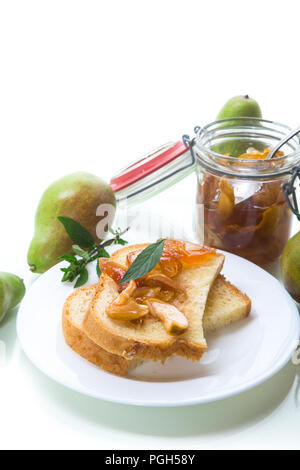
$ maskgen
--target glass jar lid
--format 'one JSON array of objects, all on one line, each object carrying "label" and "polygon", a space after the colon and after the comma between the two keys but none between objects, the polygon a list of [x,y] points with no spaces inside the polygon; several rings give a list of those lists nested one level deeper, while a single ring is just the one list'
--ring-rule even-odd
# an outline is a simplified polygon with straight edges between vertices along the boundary
[{"label": "glass jar lid", "polygon": [[165,144],[152,152],[141,158],[122,170],[112,177],[110,184],[115,192],[118,201],[126,199],[129,205],[137,204],[152,197],[162,191],[173,185],[190,174],[195,170],[195,161],[193,156],[190,151],[183,142],[179,141]]},{"label": "glass jar lid", "polygon": [[269,160],[261,159],[241,158],[240,156],[255,150],[262,153],[266,148],[272,148],[285,136],[291,131],[290,127],[273,121],[257,118],[237,117],[239,118],[229,118],[213,122],[198,130],[194,139],[194,151],[196,155],[196,162],[201,166],[222,176],[236,177],[240,179],[267,179],[290,174],[293,172],[295,165],[298,165],[300,161],[300,141],[298,136],[293,137],[281,149],[285,154]]}]

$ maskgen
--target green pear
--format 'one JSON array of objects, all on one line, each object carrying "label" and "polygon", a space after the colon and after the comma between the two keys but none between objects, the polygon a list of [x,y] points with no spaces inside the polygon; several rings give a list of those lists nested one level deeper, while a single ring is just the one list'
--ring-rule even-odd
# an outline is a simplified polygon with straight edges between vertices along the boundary
[{"label": "green pear", "polygon": [[[234,117],[262,118],[262,113],[259,104],[247,95],[242,96],[236,96],[228,100],[222,108],[217,116],[217,120]],[[236,157],[246,152],[249,147],[253,146],[252,142],[245,139],[240,139],[237,137],[232,137],[231,139],[219,143],[211,148],[212,150],[222,155],[227,154]],[[226,127],[238,125],[238,122],[234,120],[222,124],[222,127]],[[263,151],[265,146],[263,144],[255,146],[259,151]]]},{"label": "green pear", "polygon": [[286,244],[282,254],[281,261],[281,272],[282,280],[286,289],[297,302],[300,302],[300,232],[299,232],[291,238]]},{"label": "green pear", "polygon": [[249,117],[262,118],[262,113],[259,104],[255,100],[246,95],[242,96],[236,96],[228,100],[224,105],[217,116],[217,120],[234,117]]},{"label": "green pear", "polygon": [[8,311],[16,306],[20,303],[24,296],[25,292],[25,287],[23,281],[17,276],[13,274],[4,272],[0,272],[0,321],[2,321],[5,315]]},{"label": "green pear", "polygon": [[80,172],[68,175],[58,180],[48,187],[42,196],[37,209],[35,220],[35,232],[29,249],[27,258],[31,271],[37,273],[43,273],[59,262],[61,256],[72,252],[72,246],[74,243],[67,234],[64,227],[56,217],[60,216],[68,217],[75,220],[88,230],[93,237],[95,241],[98,241],[96,230],[97,223],[101,220],[96,214],[98,206],[102,204],[109,204],[115,207],[116,201],[114,193],[110,185],[98,177],[88,173]]}]

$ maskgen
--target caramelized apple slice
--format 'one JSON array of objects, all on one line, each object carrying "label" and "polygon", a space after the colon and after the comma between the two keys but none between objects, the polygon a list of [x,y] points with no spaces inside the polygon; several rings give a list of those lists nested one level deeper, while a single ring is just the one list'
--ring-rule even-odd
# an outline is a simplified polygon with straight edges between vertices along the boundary
[{"label": "caramelized apple slice", "polygon": [[[154,296],[157,298],[166,302],[171,302],[175,299],[176,295],[176,293],[174,290],[170,289],[161,289],[160,293],[158,296]],[[184,297],[183,298],[184,300]]]},{"label": "caramelized apple slice", "polygon": [[170,304],[160,300],[156,299],[150,299],[146,301],[146,302],[150,310],[151,315],[161,320],[165,328],[169,334],[180,334],[184,332],[188,327],[188,322],[185,316],[174,306]]},{"label": "caramelized apple slice", "polygon": [[143,278],[143,284],[147,286],[157,286],[171,288],[175,290],[181,291],[182,289],[178,283],[172,279],[165,275],[160,273],[151,273],[147,275],[146,276],[144,280]]},{"label": "caramelized apple slice", "polygon": [[110,318],[118,320],[135,320],[140,318],[144,316],[149,313],[149,308],[147,305],[139,304],[136,301],[132,296],[137,287],[135,281],[131,280],[125,290],[119,294],[118,298],[109,305],[106,309],[106,313]]},{"label": "caramelized apple slice", "polygon": [[230,218],[233,212],[235,199],[234,194],[234,190],[230,183],[225,179],[220,179],[219,186],[220,193],[219,200],[217,206],[216,212],[219,219],[223,222]]},{"label": "caramelized apple slice", "polygon": [[267,209],[263,212],[262,220],[256,228],[256,232],[263,238],[267,238],[271,237],[280,218],[281,207],[279,206],[275,206]]},{"label": "caramelized apple slice", "polygon": [[169,290],[173,290],[177,292],[184,298],[185,296],[185,290],[175,281],[167,276],[163,274],[157,273],[150,273],[150,274],[146,276],[143,280],[143,284],[147,286],[156,287],[156,286]]},{"label": "caramelized apple slice", "polygon": [[127,269],[123,266],[113,261],[112,261],[108,258],[100,258],[99,261],[99,265],[101,272],[106,274],[110,277],[111,277],[118,285],[125,274]]},{"label": "caramelized apple slice", "polygon": [[142,251],[143,250],[135,250],[127,254],[126,263],[127,261],[127,266],[130,267],[133,262],[136,258]]},{"label": "caramelized apple slice", "polygon": [[138,304],[132,297],[127,304],[123,305],[117,305],[113,303],[109,306],[108,306],[106,310],[106,314],[111,318],[117,320],[129,321],[139,319],[143,317],[149,313],[149,307],[143,304]]},{"label": "caramelized apple slice", "polygon": [[135,291],[133,292],[133,296],[136,300],[138,302],[143,302],[148,298],[154,297],[156,298],[160,298],[161,291],[161,287],[148,287],[144,286],[146,287],[137,287]]}]

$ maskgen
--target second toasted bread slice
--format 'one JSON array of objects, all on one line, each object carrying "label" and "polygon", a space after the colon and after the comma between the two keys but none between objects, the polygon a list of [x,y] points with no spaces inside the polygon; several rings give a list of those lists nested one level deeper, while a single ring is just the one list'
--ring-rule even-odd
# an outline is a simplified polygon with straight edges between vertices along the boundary
[{"label": "second toasted bread slice", "polygon": [[235,322],[245,318],[249,315],[251,308],[251,302],[248,296],[228,281],[227,281],[223,275],[219,274],[211,289],[206,303],[205,312],[203,318],[203,326],[205,335],[225,327]]},{"label": "second toasted bread slice", "polygon": [[[212,257],[206,260],[200,265],[193,266],[180,272],[175,279],[186,290],[186,297],[184,301],[175,300],[174,305],[188,318],[189,326],[182,335],[171,335],[167,333],[161,321],[154,318],[150,315],[146,317],[141,325],[135,325],[129,321],[122,321],[109,318],[105,312],[106,308],[118,297],[118,286],[109,276],[102,274],[89,310],[83,322],[83,331],[97,344],[109,352],[128,358],[136,357],[144,359],[164,361],[168,357],[174,354],[180,355],[193,360],[200,360],[207,347],[203,329],[202,320],[208,295],[211,287],[221,270],[224,262],[224,255],[217,253]],[[126,267],[126,259],[128,254],[133,251],[144,249],[147,245],[143,244],[126,247],[114,253],[110,259]]]}]

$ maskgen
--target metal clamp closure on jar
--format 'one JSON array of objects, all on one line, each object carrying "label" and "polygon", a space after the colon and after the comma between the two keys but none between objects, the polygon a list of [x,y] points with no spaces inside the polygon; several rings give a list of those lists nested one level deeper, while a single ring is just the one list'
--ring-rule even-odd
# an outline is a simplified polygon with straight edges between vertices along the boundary
[{"label": "metal clamp closure on jar", "polygon": [[285,198],[290,209],[297,218],[299,220],[300,220],[300,216],[297,199],[296,196],[296,191],[297,187],[295,186],[295,182],[298,177],[299,181],[299,186],[300,184],[300,166],[296,166],[291,173],[292,175],[290,180],[289,181],[282,184],[282,190],[284,194]]}]

